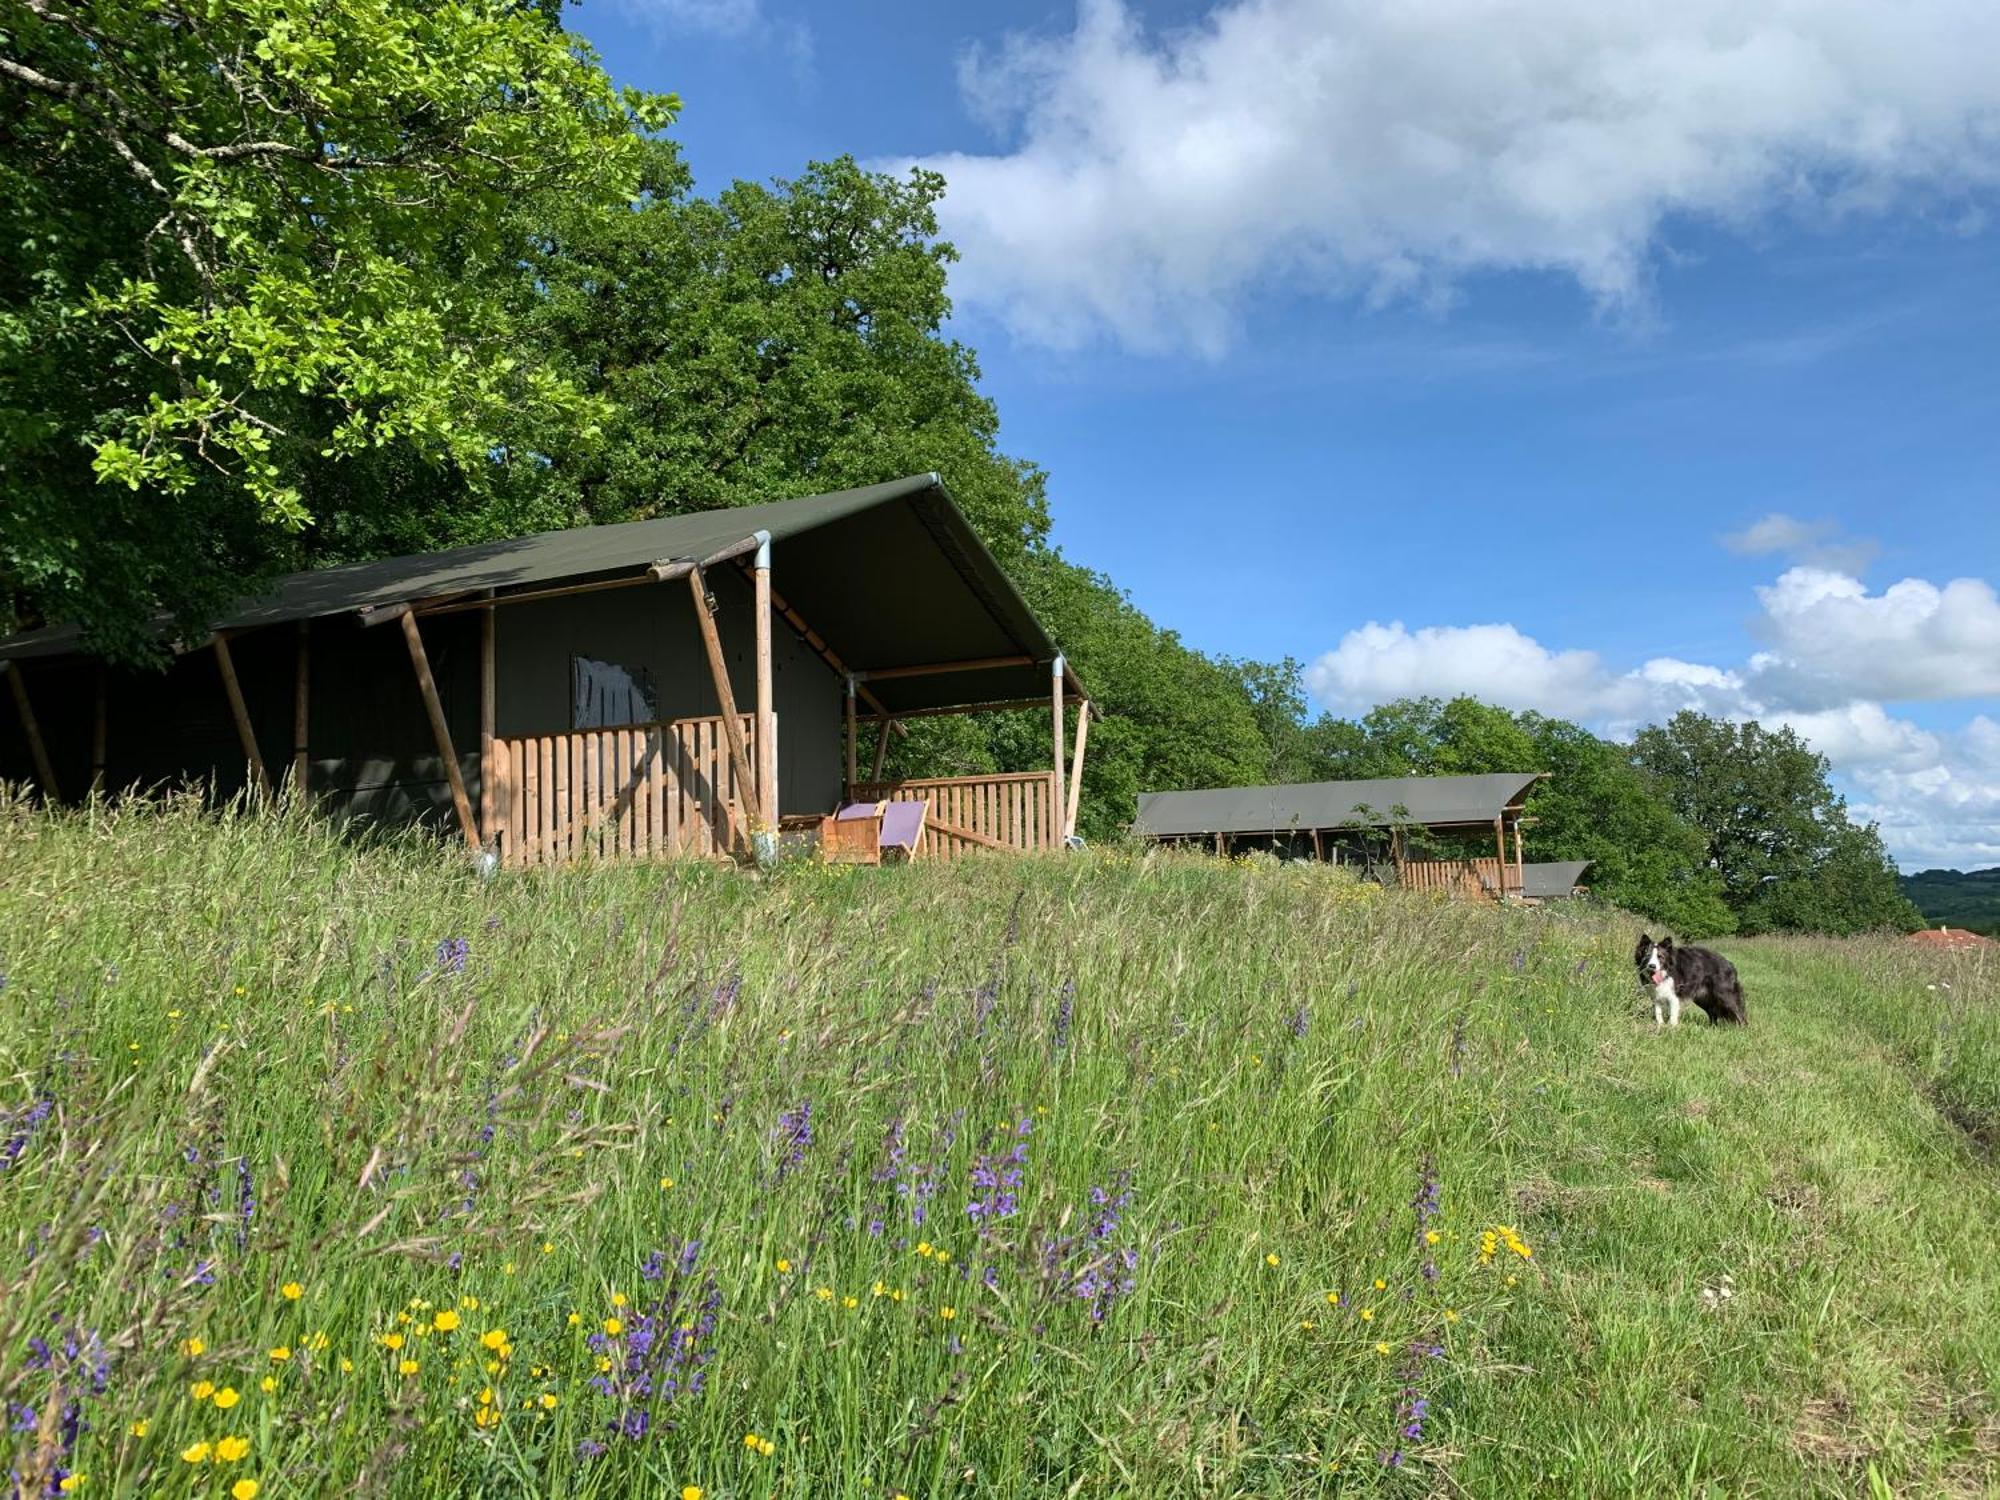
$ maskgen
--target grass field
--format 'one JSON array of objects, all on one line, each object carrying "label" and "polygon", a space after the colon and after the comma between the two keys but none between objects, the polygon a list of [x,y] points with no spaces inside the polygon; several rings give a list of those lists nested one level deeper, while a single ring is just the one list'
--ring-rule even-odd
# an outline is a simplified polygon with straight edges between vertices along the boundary
[{"label": "grass field", "polygon": [[1609,913],[1485,909],[1384,895],[1325,871],[1106,854],[883,871],[603,868],[479,883],[455,856],[418,843],[357,849],[297,820],[205,819],[183,809],[45,815],[0,803],[0,1392],[20,1492],[265,1497],[319,1494],[784,1497],[1219,1495],[1948,1495],[2000,1489],[2000,1180],[1984,1146],[2000,1116],[2000,1017],[1992,968],[1883,943],[1738,942],[1753,1026],[1656,1031],[1631,973],[1632,922]]}]

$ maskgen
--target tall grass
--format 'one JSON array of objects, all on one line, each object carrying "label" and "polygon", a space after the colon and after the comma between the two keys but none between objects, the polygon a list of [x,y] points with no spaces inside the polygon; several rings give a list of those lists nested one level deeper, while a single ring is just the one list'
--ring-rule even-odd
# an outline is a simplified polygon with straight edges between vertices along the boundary
[{"label": "tall grass", "polygon": [[1475,1457],[1536,1390],[1573,1415],[1592,1400],[1557,1372],[1579,1227],[1534,1195],[1560,1122],[1589,1112],[1605,1035],[1633,1035],[1629,931],[1614,917],[1392,898],[1327,870],[1110,855],[752,876],[705,866],[597,867],[478,881],[460,856],[416,840],[355,847],[302,817],[205,816],[186,804],[48,814],[0,806],[0,1389],[21,1493],[250,1494],[812,1496],[1426,1493],[1458,1468],[1519,1482],[1545,1470],[1533,1441]]}]

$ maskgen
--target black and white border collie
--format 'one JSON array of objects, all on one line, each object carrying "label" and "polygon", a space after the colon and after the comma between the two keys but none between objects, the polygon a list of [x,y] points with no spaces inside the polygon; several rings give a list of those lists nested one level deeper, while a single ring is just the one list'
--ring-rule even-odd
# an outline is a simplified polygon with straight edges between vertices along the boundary
[{"label": "black and white border collie", "polygon": [[1677,947],[1670,936],[1656,940],[1642,933],[1634,954],[1642,987],[1653,991],[1655,1024],[1678,1025],[1683,1000],[1703,1008],[1712,1024],[1747,1022],[1742,991],[1736,971],[1729,961],[1709,950],[1697,947]]}]

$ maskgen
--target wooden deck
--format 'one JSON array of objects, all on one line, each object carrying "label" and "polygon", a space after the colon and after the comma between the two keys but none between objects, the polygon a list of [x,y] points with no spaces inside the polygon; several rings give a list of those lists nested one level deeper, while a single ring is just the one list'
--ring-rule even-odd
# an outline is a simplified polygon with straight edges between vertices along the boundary
[{"label": "wooden deck", "polygon": [[1398,864],[1399,881],[1405,889],[1440,892],[1490,900],[1521,895],[1522,883],[1519,867],[1511,862],[1503,865],[1499,859],[1490,857],[1464,860],[1403,861]]},{"label": "wooden deck", "polygon": [[[720,715],[606,729],[493,739],[493,768],[498,850],[504,866],[559,865],[585,857],[626,858],[727,855],[745,847],[742,793],[735,783]],[[746,743],[754,744],[756,715],[738,715]],[[774,745],[777,716],[771,716]]]},{"label": "wooden deck", "polygon": [[862,801],[929,799],[930,807],[918,858],[948,860],[983,850],[1022,852],[1058,848],[1062,845],[1057,778],[1052,771],[857,784],[853,798]]}]

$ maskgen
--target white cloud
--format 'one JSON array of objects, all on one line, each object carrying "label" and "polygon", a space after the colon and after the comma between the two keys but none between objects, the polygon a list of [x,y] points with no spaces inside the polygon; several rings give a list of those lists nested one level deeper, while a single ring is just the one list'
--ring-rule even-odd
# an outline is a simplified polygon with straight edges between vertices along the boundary
[{"label": "white cloud", "polygon": [[1342,712],[1354,712],[1400,697],[1468,695],[1508,707],[1600,723],[1615,732],[1689,707],[1708,712],[1733,711],[1741,702],[1741,678],[1715,667],[1658,657],[1623,675],[1609,671],[1594,651],[1552,650],[1510,624],[1408,628],[1401,621],[1386,625],[1374,621],[1347,633],[1337,647],[1306,667],[1306,685],[1319,701]]},{"label": "white cloud", "polygon": [[1966,201],[2000,175],[2000,8],[1985,0],[1681,0],[1671,5],[1552,0],[1222,0],[1195,25],[1151,35],[1122,0],[1082,0],[1070,33],[1014,38],[965,59],[960,82],[969,106],[1010,141],[1002,151],[929,157],[948,179],[944,224],[963,252],[954,295],[996,311],[1024,336],[1064,346],[1107,333],[1135,348],[1226,345],[1243,300],[1279,280],[1331,294],[1447,300],[1464,272],[1540,269],[1569,275],[1603,308],[1643,303],[1650,258],[1674,214],[1745,224],[1777,210],[1823,216],[1880,211],[1913,195]]},{"label": "white cloud", "polygon": [[1839,572],[1858,574],[1873,560],[1880,547],[1872,539],[1844,537],[1839,523],[1827,520],[1805,521],[1783,513],[1770,513],[1742,531],[1725,535],[1721,541],[1728,550],[1746,556],[1778,555],[1810,565]]},{"label": "white cloud", "polygon": [[1810,710],[1856,699],[1927,701],[2000,695],[2000,599],[1990,584],[1972,577],[1953,580],[1940,587],[1921,579],[1905,579],[1874,595],[1853,576],[1821,568],[1794,567],[1757,593],[1764,612],[1755,626],[1770,648],[1756,660],[1753,681],[1758,693],[1782,706]]},{"label": "white cloud", "polygon": [[[1317,701],[1340,713],[1354,713],[1402,696],[1467,694],[1508,708],[1534,710],[1582,721],[1617,739],[1685,709],[1790,727],[1831,762],[1860,816],[1879,822],[1890,850],[1907,868],[1938,864],[1972,867],[2000,863],[2000,722],[1980,714],[1958,731],[1936,732],[1888,712],[1883,700],[1950,700],[2000,696],[2000,601],[1986,582],[1961,578],[1942,587],[1910,578],[1874,595],[1858,579],[1823,569],[1793,568],[1757,594],[1765,610],[1756,628],[1771,646],[1737,669],[1660,657],[1619,673],[1589,650],[1550,648],[1510,624],[1420,627],[1369,622],[1306,667],[1306,682]],[[1756,551],[1787,551],[1826,540],[1770,527]]]}]

